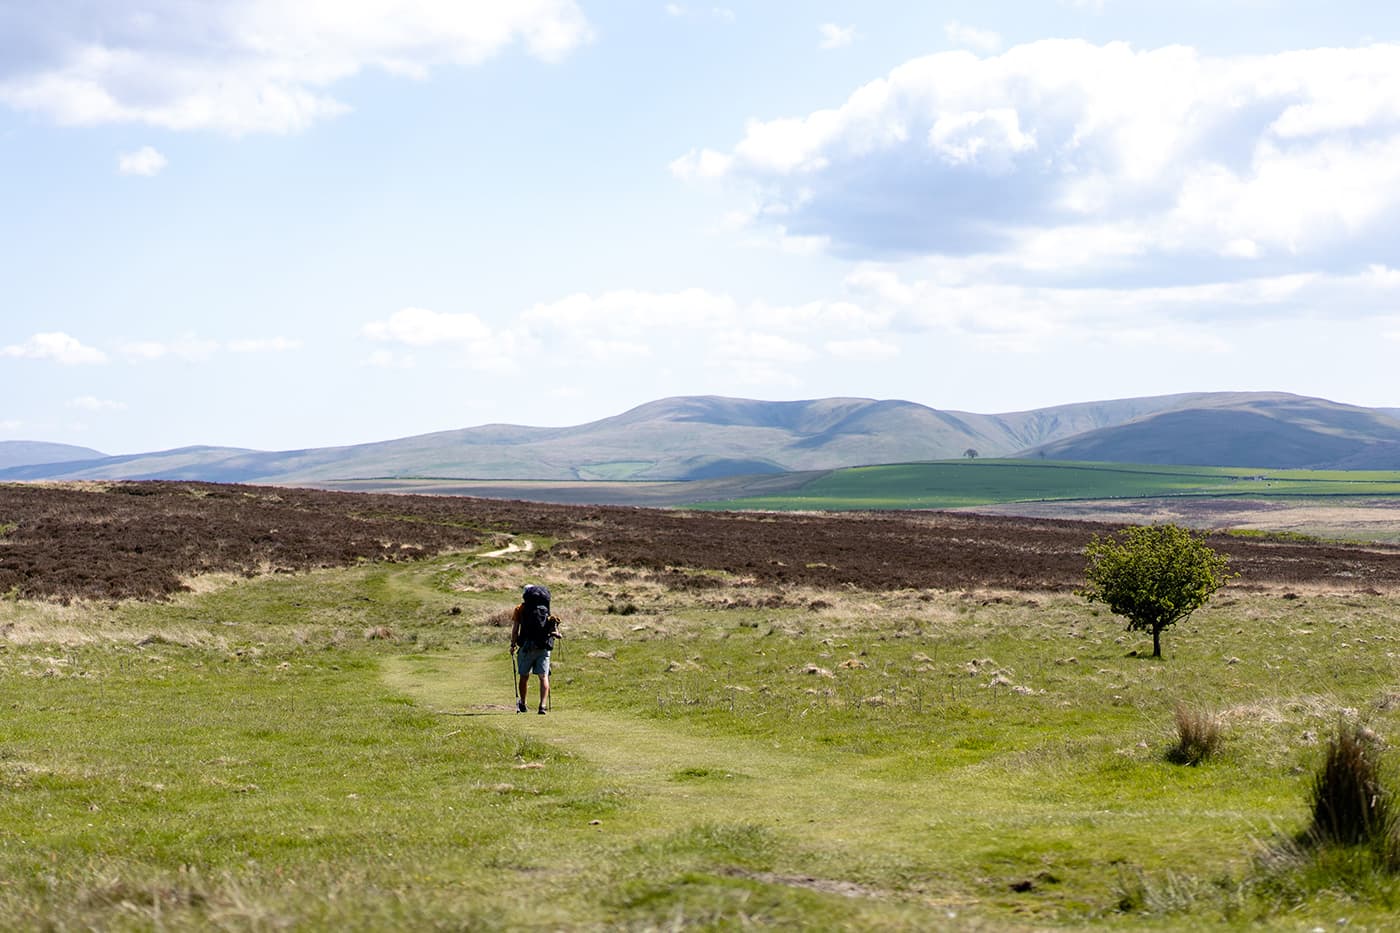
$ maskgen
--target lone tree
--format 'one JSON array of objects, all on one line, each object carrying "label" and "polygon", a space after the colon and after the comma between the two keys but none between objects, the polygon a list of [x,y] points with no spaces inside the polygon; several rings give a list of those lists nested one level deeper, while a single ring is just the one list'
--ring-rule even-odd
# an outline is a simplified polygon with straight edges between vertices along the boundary
[{"label": "lone tree", "polygon": [[1126,618],[1128,631],[1152,631],[1154,658],[1161,658],[1160,635],[1163,629],[1189,616],[1236,574],[1227,572],[1228,558],[1206,545],[1204,537],[1172,524],[1129,527],[1115,536],[1095,536],[1084,550],[1088,560],[1085,586],[1077,592],[1092,602],[1103,602],[1114,613]]},{"label": "lone tree", "polygon": [[974,448],[968,448],[963,452],[963,456],[968,459],[975,459],[980,456],[979,452]]}]

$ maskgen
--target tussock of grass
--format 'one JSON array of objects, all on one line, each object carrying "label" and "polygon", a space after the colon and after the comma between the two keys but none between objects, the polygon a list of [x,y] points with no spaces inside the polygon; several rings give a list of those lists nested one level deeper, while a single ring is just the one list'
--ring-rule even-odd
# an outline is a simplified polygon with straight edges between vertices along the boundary
[{"label": "tussock of grass", "polygon": [[1306,835],[1308,841],[1321,845],[1333,843],[1350,846],[1367,845],[1381,848],[1389,859],[1396,859],[1393,867],[1400,868],[1400,850],[1396,849],[1397,812],[1393,794],[1386,785],[1380,758],[1381,745],[1379,737],[1370,728],[1358,723],[1341,723],[1328,743],[1323,767],[1313,779],[1310,796],[1312,820]]},{"label": "tussock of grass", "polygon": [[1178,741],[1166,753],[1167,760],[1175,764],[1197,765],[1213,757],[1217,752],[1222,741],[1222,728],[1220,718],[1214,713],[1178,704],[1173,712]]}]

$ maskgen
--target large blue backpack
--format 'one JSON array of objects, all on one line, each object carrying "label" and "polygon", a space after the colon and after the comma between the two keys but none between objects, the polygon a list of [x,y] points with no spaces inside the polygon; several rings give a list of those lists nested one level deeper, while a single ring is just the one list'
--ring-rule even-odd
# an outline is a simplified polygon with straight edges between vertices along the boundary
[{"label": "large blue backpack", "polygon": [[531,584],[524,588],[520,613],[519,642],[523,647],[552,650],[555,638],[554,621],[550,611],[550,593],[545,586]]}]

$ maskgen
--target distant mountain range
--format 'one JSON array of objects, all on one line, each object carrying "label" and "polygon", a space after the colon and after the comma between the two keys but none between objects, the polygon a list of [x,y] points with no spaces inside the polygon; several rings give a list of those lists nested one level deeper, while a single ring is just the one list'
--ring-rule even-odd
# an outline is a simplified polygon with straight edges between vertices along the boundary
[{"label": "distant mountain range", "polygon": [[1283,393],[1193,393],[1084,403],[997,415],[938,410],[907,401],[846,398],[777,402],[705,396],[666,398],[590,424],[559,428],[489,425],[352,446],[272,452],[216,447],[196,447],[124,456],[107,456],[84,448],[20,441],[0,442],[0,480],[174,479],[314,486],[342,480],[414,477],[543,480],[690,480],[963,457],[973,450],[977,456],[1267,468],[1400,469],[1400,410],[1365,408]]}]

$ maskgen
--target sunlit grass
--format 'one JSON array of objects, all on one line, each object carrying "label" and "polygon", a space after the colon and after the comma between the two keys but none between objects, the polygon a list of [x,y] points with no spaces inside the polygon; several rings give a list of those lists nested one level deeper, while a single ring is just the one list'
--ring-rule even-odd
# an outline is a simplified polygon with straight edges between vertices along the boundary
[{"label": "sunlit grass", "polygon": [[[163,604],[53,607],[11,602],[0,605],[0,705],[0,924],[8,928],[628,928],[757,926],[892,929],[1124,926],[1152,928],[1329,925],[1344,913],[1356,926],[1383,924],[1398,898],[1392,877],[1345,854],[1302,857],[1277,844],[1309,826],[1309,789],[1339,719],[1393,735],[1400,695],[1393,600],[1374,595],[1224,593],[1171,633],[1166,662],[1149,660],[1150,641],[1074,597],[1000,593],[865,592],[795,588],[682,592],[596,564],[553,562],[528,571],[549,581],[568,634],[557,655],[554,715],[515,717],[501,611],[513,604],[522,566],[457,557],[225,583]],[[1217,745],[1192,768],[1171,763],[1179,709],[1209,710]]]}]

